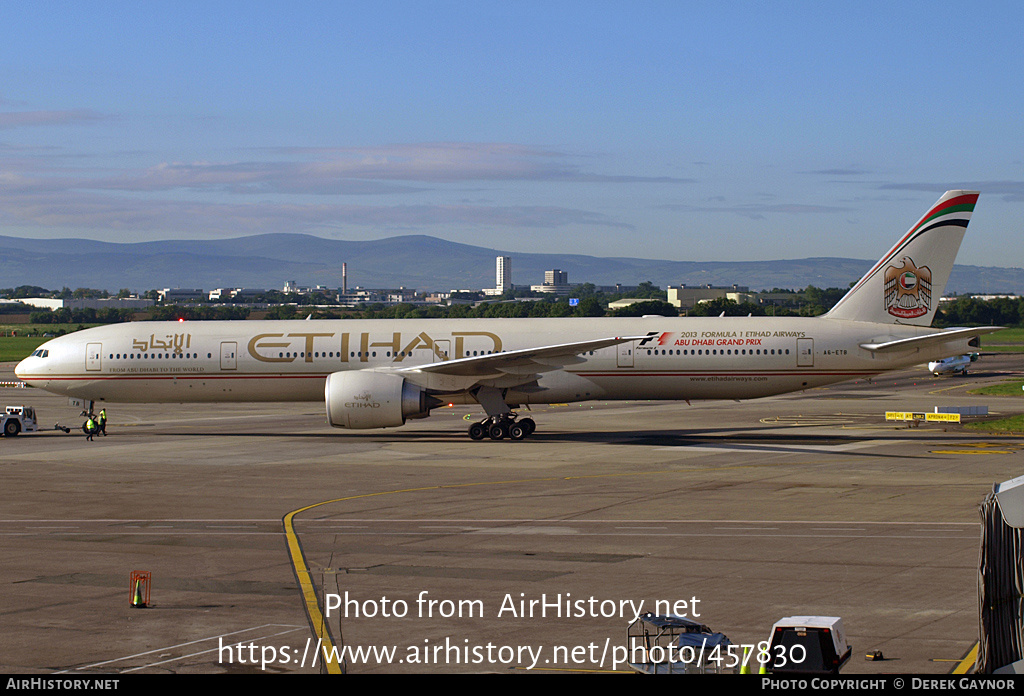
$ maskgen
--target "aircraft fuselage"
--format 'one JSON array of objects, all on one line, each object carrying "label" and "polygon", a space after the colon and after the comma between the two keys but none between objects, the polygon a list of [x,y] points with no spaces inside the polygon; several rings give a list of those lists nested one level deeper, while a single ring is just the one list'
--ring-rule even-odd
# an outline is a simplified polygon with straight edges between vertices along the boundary
[{"label": "aircraft fuselage", "polygon": [[[936,329],[817,318],[719,317],[707,318],[644,317],[637,318],[360,320],[163,322],[137,322],[93,328],[50,340],[17,367],[18,376],[33,386],[87,400],[119,402],[323,401],[325,380],[331,373],[353,370],[387,371],[539,346],[619,336],[647,336],[580,355],[578,363],[538,374],[536,382],[524,386],[521,379],[510,380],[504,400],[511,404],[536,404],[592,400],[648,399],[681,400],[757,398],[864,377],[969,350],[966,338],[926,349],[915,348],[878,355],[859,345],[938,333]],[[474,402],[473,398],[455,389],[443,398],[449,402]],[[500,376],[490,382],[502,389]]]}]

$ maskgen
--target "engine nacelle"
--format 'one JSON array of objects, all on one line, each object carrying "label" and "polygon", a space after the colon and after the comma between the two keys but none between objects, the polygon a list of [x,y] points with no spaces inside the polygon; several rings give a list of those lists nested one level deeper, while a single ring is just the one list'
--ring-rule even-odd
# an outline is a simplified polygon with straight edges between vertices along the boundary
[{"label": "engine nacelle", "polygon": [[428,416],[430,408],[440,405],[441,401],[429,395],[420,387],[410,383],[401,375],[361,370],[335,372],[327,377],[325,388],[325,398],[328,422],[333,427],[360,429],[395,427],[404,424],[407,418],[420,418]]}]

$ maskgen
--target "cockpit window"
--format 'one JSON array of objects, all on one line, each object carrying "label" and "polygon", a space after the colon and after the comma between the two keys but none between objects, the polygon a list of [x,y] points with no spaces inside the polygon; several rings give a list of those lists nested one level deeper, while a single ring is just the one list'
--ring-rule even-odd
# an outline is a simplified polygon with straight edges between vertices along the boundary
[{"label": "cockpit window", "polygon": [[30,354],[32,356],[44,358],[48,357],[48,350],[38,349]]}]

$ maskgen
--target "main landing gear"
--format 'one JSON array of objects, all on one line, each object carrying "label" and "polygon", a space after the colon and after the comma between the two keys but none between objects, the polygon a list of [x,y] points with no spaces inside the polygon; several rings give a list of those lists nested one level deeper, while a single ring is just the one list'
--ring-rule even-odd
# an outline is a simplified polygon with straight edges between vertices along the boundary
[{"label": "main landing gear", "polygon": [[490,416],[479,422],[473,423],[470,427],[468,432],[471,439],[479,441],[488,437],[493,440],[501,440],[507,438],[514,440],[521,440],[532,434],[536,428],[536,422],[531,418],[517,419],[517,413],[509,412],[502,415]]}]

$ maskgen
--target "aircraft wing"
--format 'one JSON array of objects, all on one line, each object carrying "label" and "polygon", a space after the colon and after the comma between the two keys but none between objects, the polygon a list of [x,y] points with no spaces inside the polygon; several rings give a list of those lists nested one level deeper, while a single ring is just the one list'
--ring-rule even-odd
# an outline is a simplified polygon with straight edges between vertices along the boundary
[{"label": "aircraft wing", "polygon": [[525,349],[515,350],[462,358],[395,370],[412,381],[428,388],[443,390],[465,389],[480,383],[491,383],[499,379],[504,387],[533,381],[539,373],[560,369],[568,365],[586,362],[580,354],[635,340],[644,340],[649,335],[624,337],[613,337]]},{"label": "aircraft wing", "polygon": [[978,327],[955,329],[934,334],[877,343],[863,343],[859,346],[874,353],[881,353],[912,349],[920,349],[940,345],[949,341],[966,339],[1001,330],[1003,327],[987,326],[989,327]]}]

